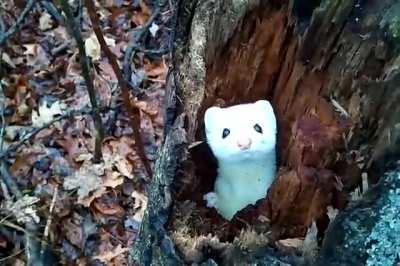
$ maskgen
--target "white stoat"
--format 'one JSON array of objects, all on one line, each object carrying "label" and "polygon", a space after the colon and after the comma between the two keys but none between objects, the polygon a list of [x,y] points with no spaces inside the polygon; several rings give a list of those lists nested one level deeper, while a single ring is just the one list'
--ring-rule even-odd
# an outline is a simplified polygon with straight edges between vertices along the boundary
[{"label": "white stoat", "polygon": [[218,175],[215,183],[214,192],[207,193],[204,198],[207,202],[207,207],[213,207],[226,219],[230,220],[236,213],[250,204],[254,204],[258,200],[265,197],[268,189],[271,185],[275,177],[276,171],[276,156],[275,152],[276,138],[276,120],[272,106],[267,100],[260,100],[254,103],[237,105],[226,108],[210,107],[205,114],[205,126],[207,141],[218,161]]}]

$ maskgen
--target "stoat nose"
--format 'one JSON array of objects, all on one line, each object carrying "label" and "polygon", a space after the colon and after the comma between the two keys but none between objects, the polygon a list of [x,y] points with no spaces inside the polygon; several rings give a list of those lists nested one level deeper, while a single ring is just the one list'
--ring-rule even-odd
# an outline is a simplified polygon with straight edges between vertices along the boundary
[{"label": "stoat nose", "polygon": [[242,138],[237,140],[237,145],[241,150],[245,150],[250,148],[251,147],[251,143],[252,143],[250,138]]}]

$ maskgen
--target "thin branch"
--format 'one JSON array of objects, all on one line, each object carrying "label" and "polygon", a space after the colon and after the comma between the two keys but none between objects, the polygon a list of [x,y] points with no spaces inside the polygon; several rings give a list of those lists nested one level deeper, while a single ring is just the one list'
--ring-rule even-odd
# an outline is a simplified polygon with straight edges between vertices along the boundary
[{"label": "thin branch", "polygon": [[139,51],[142,49],[139,44],[138,44],[148,31],[155,19],[160,13],[161,9],[161,5],[159,3],[153,11],[152,14],[148,20],[140,27],[134,30],[133,36],[127,45],[125,52],[123,63],[123,71],[125,80],[130,80],[131,72],[130,62],[131,62],[133,56],[135,51]]},{"label": "thin branch", "polygon": [[51,1],[46,0],[42,0],[41,2],[40,0],[40,5],[57,21],[61,24],[65,24],[65,20],[61,13],[58,10]]},{"label": "thin branch", "polygon": [[7,186],[13,195],[14,195],[18,198],[20,198],[22,197],[22,193],[19,189],[17,184],[14,179],[9,172],[5,162],[3,161],[5,160],[1,160],[0,167],[0,174],[3,181]]},{"label": "thin branch", "polygon": [[[51,125],[64,119],[66,119],[79,115],[93,115],[93,110],[91,110],[84,108],[86,109],[80,110],[73,110],[56,118],[40,127],[32,129],[31,131],[24,135],[24,137],[17,143],[13,145],[10,145],[5,151],[1,151],[0,154],[0,159],[7,157],[13,152],[15,152],[20,148],[27,142],[31,140],[39,133],[43,130],[49,128]],[[100,111],[108,110],[111,108],[101,108]]]},{"label": "thin branch", "polygon": [[44,261],[44,257],[47,246],[48,243],[46,242],[47,236],[48,238],[50,228],[53,218],[53,212],[55,204],[57,199],[58,191],[58,187],[57,185],[54,189],[53,195],[49,211],[49,216],[47,220],[45,228],[43,238],[42,236],[41,248],[40,253],[41,261]]},{"label": "thin branch", "polygon": [[4,44],[8,39],[8,38],[14,34],[20,29],[22,24],[26,17],[34,6],[36,1],[34,0],[29,0],[26,5],[24,9],[19,16],[16,21],[5,33],[0,36],[0,46]]},{"label": "thin branch", "polygon": [[149,162],[146,155],[143,142],[141,137],[140,128],[140,109],[134,104],[130,100],[130,94],[129,90],[128,85],[122,74],[115,56],[108,47],[104,39],[103,34],[100,27],[100,22],[97,16],[95,6],[92,0],[85,0],[85,5],[87,9],[92,25],[94,31],[102,49],[104,52],[109,62],[110,63],[117,78],[118,84],[121,90],[124,104],[127,109],[130,118],[132,122],[132,126],[135,142],[136,149],[146,169],[148,176],[152,179],[152,170]]},{"label": "thin branch", "polygon": [[24,249],[21,249],[16,252],[8,256],[1,258],[0,259],[0,263],[3,262],[4,262],[13,258],[17,256],[23,252],[24,252]]},{"label": "thin branch", "polygon": [[0,35],[4,34],[5,30],[5,24],[3,19],[0,15]]},{"label": "thin branch", "polygon": [[73,16],[68,0],[61,0],[60,2],[63,10],[66,15],[66,21],[78,45],[80,61],[82,69],[82,74],[85,80],[86,85],[92,107],[94,112],[93,117],[94,122],[97,133],[95,143],[94,162],[99,162],[102,158],[102,143],[104,136],[104,129],[99,109],[97,102],[96,95],[94,87],[92,78],[90,74],[90,69],[89,60],[86,54],[83,40],[80,31],[77,26],[76,22]]},{"label": "thin branch", "polygon": [[[6,98],[4,92],[3,84],[2,82],[2,78],[1,76],[0,83],[0,116],[1,120],[0,139],[0,152],[3,151],[4,145],[4,137],[6,121],[5,118],[4,111],[6,107]],[[3,54],[4,53],[0,52],[0,58],[2,58]],[[0,70],[1,72],[1,68]]]},{"label": "thin branch", "polygon": [[[0,180],[0,184],[4,199],[6,200],[10,200],[11,198],[11,197],[8,190],[7,186],[3,180],[1,178]],[[1,219],[0,222],[1,224]]]},{"label": "thin branch", "polygon": [[139,46],[135,46],[134,49],[136,52],[140,52],[146,54],[146,55],[155,56],[161,56],[169,52],[169,48],[151,49],[147,49],[143,47]]}]

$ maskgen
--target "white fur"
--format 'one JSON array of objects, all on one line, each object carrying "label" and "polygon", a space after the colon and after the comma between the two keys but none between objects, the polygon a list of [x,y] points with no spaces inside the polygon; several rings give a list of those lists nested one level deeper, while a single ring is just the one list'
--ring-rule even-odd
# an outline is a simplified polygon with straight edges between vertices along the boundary
[{"label": "white fur", "polygon": [[[225,218],[229,220],[239,211],[248,205],[253,204],[258,200],[265,197],[268,189],[274,180],[276,172],[276,157],[275,153],[276,137],[276,119],[272,107],[268,101],[261,100],[251,104],[242,104],[226,108],[212,107],[208,109],[205,114],[205,124],[207,141],[218,161],[218,175],[213,192],[207,194],[203,197],[207,202],[207,206],[216,208],[219,213]],[[242,139],[249,139],[251,140],[251,145],[249,149],[243,150],[238,147],[237,142]],[[230,133],[225,139],[222,136],[224,128],[230,129]],[[259,133],[254,128],[255,123],[261,126],[263,132]]]}]

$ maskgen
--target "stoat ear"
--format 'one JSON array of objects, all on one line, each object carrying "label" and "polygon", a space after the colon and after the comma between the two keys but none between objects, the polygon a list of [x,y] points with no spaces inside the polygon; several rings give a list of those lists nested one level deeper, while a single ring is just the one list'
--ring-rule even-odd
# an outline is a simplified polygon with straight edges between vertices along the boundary
[{"label": "stoat ear", "polygon": [[221,111],[221,108],[219,107],[214,107],[216,106],[212,107],[211,107],[206,110],[204,117],[205,126],[206,130],[212,128],[215,123],[216,123],[217,119],[218,116]]},{"label": "stoat ear", "polygon": [[262,119],[267,123],[269,128],[271,132],[276,132],[276,119],[274,111],[272,106],[269,101],[265,100],[260,100],[254,103],[255,107],[256,105],[257,110],[260,110],[263,118]]},{"label": "stoat ear", "polygon": [[265,100],[259,100],[254,103],[254,105],[258,108],[259,108],[265,112],[268,113],[274,113],[273,110],[272,106],[269,101]]}]

